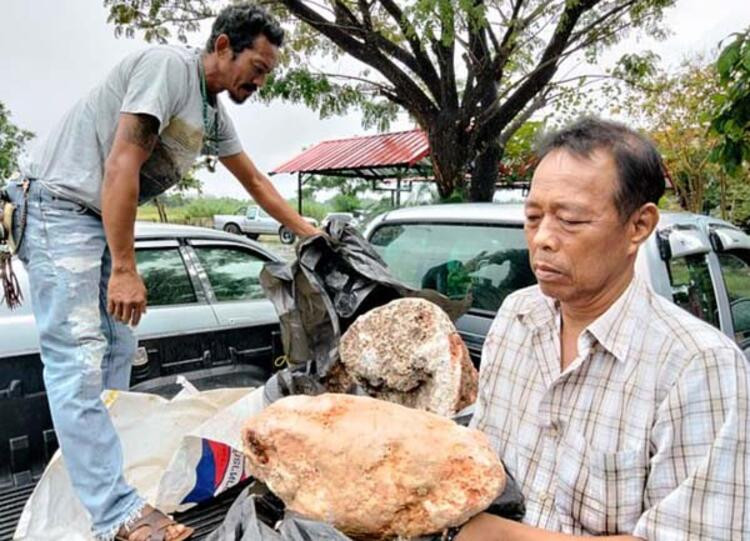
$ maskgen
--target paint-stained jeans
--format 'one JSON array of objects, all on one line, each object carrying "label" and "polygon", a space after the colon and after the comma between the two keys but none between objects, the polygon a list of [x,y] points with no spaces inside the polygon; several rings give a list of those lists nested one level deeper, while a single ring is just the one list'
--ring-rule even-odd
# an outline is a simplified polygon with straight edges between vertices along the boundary
[{"label": "paint-stained jeans", "polygon": [[[77,495],[91,515],[94,535],[103,539],[112,538],[115,530],[142,507],[143,502],[134,489],[125,482],[122,472],[123,459],[121,445],[106,408],[100,397],[103,389],[128,389],[136,340],[130,328],[109,316],[106,309],[106,297],[111,261],[100,217],[79,204],[58,198],[38,181],[33,181],[29,188],[27,225],[18,256],[26,268],[30,284],[32,304],[40,339],[45,384],[54,426],[68,472]],[[11,183],[9,191],[18,208],[24,204],[20,185]]]}]

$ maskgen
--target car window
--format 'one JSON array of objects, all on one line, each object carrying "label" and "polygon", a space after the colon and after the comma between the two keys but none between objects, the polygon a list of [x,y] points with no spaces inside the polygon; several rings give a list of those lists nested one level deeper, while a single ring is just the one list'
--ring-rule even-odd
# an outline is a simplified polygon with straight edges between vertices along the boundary
[{"label": "car window", "polygon": [[722,274],[729,300],[735,335],[735,340],[742,345],[750,340],[750,263],[750,253],[746,249],[718,254]]},{"label": "car window", "polygon": [[196,303],[197,299],[189,276],[183,260],[177,248],[166,248],[162,249],[136,249],[136,258],[138,271],[142,278],[147,290],[147,300],[150,307],[158,306]]},{"label": "car window", "polygon": [[496,311],[507,295],[516,290],[534,284],[535,280],[528,261],[528,252],[522,228],[455,224],[396,224],[380,226],[369,239],[396,277],[413,287],[434,289],[452,298],[462,298],[471,293],[473,309]]},{"label": "car window", "polygon": [[255,219],[257,215],[258,210],[257,207],[251,207],[247,209],[246,217],[249,219]]},{"label": "car window", "polygon": [[261,208],[258,212],[259,212],[259,217],[262,218],[269,218],[270,216],[266,211]]},{"label": "car window", "polygon": [[706,254],[695,254],[682,257],[671,258],[668,263],[668,268],[673,299],[674,303],[701,319],[719,328],[719,321],[716,297],[714,292],[707,260]]},{"label": "car window", "polygon": [[266,298],[259,282],[259,274],[266,261],[260,256],[242,248],[204,246],[195,248],[198,257],[207,275],[217,301],[232,301],[258,299]]}]

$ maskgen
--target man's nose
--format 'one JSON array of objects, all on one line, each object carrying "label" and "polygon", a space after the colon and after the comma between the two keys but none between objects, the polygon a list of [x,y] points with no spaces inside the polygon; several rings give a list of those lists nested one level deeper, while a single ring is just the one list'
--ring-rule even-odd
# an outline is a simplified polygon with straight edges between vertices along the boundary
[{"label": "man's nose", "polygon": [[535,248],[547,251],[556,251],[559,247],[559,237],[555,221],[552,217],[544,216],[538,225],[532,236],[532,241]]}]

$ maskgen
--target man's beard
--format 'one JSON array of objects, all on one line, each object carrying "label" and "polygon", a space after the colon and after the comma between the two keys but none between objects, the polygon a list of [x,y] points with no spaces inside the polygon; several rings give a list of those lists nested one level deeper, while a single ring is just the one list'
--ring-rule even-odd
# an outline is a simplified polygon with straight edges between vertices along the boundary
[{"label": "man's beard", "polygon": [[230,99],[236,104],[240,104],[244,103],[249,96],[250,98],[250,95],[241,98],[234,93],[233,92],[229,92]]},{"label": "man's beard", "polygon": [[242,85],[241,89],[248,91],[248,93],[245,97],[241,97],[231,91],[229,92],[230,98],[234,103],[241,104],[249,98],[255,93],[257,89],[256,85],[249,84],[247,85]]}]

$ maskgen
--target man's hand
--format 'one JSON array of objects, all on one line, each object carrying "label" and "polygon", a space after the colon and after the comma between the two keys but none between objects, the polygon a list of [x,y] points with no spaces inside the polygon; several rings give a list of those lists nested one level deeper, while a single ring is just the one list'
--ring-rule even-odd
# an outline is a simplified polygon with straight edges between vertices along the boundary
[{"label": "man's hand", "polygon": [[492,541],[497,539],[501,539],[502,531],[502,523],[492,519],[496,518],[486,513],[481,513],[473,518],[461,528],[459,534],[455,537],[455,541]]},{"label": "man's hand", "polygon": [[304,238],[324,233],[322,229],[319,229],[314,226],[313,225],[308,223],[307,226],[304,230],[300,232],[300,237]]},{"label": "man's hand", "polygon": [[136,270],[113,270],[109,279],[107,310],[114,318],[126,324],[138,325],[142,315],[146,312],[147,299],[145,285]]},{"label": "man's hand", "polygon": [[[459,534],[455,537],[455,541],[579,541],[583,541],[590,538],[583,536],[577,536],[553,532],[506,519],[486,513],[481,513],[473,518],[462,527]],[[603,536],[598,538],[613,541],[643,541],[638,538],[627,535],[616,535],[614,536]]]}]

